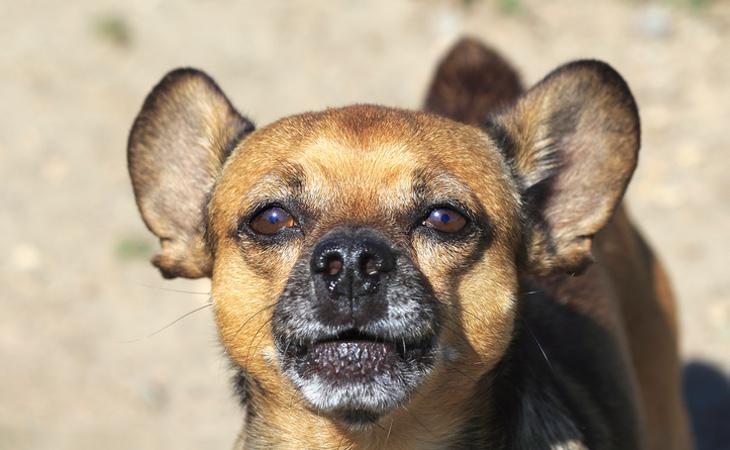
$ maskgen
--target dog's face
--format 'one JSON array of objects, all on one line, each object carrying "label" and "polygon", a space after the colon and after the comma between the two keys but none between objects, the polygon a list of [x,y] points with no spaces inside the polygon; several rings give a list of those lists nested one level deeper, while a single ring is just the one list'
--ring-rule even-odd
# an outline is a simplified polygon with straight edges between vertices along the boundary
[{"label": "dog's face", "polygon": [[[601,63],[581,62],[561,68],[523,96],[515,106],[491,117],[481,129],[429,114],[372,106],[355,106],[288,117],[254,132],[251,123],[237,113],[213,81],[199,71],[183,70],[170,73],[149,96],[130,134],[129,161],[137,201],[147,226],[161,239],[162,251],[153,261],[166,276],[211,277],[216,320],[226,352],[247,375],[255,411],[275,423],[274,411],[306,411],[352,429],[376,422],[387,415],[406,415],[408,408],[458,408],[466,404],[480,378],[495,366],[509,345],[519,304],[518,278],[521,273],[547,274],[579,270],[590,261],[590,240],[611,214],[634,168],[638,146],[638,118],[629,90],[614,71]],[[281,430],[302,417],[281,419]]]},{"label": "dog's face", "polygon": [[213,296],[222,337],[230,355],[253,376],[291,382],[314,410],[353,422],[369,422],[393,409],[411,395],[440,364],[458,365],[473,376],[493,364],[506,347],[513,321],[516,286],[515,258],[519,232],[519,198],[508,167],[493,142],[479,130],[430,115],[371,106],[355,106],[285,119],[251,134],[232,155],[209,203],[209,235],[217,250],[213,272]]}]

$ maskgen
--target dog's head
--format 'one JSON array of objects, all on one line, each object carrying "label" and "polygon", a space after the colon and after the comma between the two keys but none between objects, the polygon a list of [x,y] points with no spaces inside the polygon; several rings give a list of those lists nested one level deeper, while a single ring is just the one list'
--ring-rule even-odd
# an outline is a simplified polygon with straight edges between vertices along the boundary
[{"label": "dog's head", "polygon": [[[188,68],[169,73],[152,91],[138,116],[129,138],[129,167],[138,204],[146,225],[160,238],[161,250],[153,261],[165,277],[211,277],[216,320],[224,347],[234,362],[246,371],[257,411],[279,409],[311,411],[338,424],[364,425],[418,404],[447,409],[466,402],[479,378],[495,366],[509,345],[518,308],[518,277],[522,272],[541,275],[579,271],[591,261],[591,238],[605,224],[622,195],[637,161],[638,113],[628,88],[618,74],[604,63],[585,61],[561,66],[510,106],[488,116],[478,128],[435,115],[364,104],[285,118],[258,130],[234,109],[217,85],[206,74]],[[431,93],[449,88],[437,80]]]}]

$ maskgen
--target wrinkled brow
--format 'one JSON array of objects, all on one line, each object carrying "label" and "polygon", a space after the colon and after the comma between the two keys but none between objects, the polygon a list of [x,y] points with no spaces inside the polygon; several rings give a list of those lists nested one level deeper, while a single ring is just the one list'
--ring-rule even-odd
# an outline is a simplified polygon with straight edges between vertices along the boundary
[{"label": "wrinkled brow", "polygon": [[[480,217],[484,212],[476,195],[469,186],[450,173],[431,170],[424,170],[414,173],[411,182],[400,185],[404,190],[397,189],[380,199],[384,202],[380,211],[388,215],[390,219],[398,222],[412,220],[412,216],[420,214],[429,207],[440,204],[458,206]],[[338,197],[343,192],[330,192],[307,178],[306,174],[298,164],[288,163],[279,167],[262,178],[243,196],[240,214],[245,214],[258,207],[271,202],[278,202],[312,218],[316,218],[329,203]],[[360,215],[361,211],[352,211],[354,216]]]},{"label": "wrinkled brow", "polygon": [[302,169],[300,165],[293,163],[283,163],[277,170],[266,175],[254,184],[246,193],[243,200],[245,204],[244,208],[266,201],[280,199],[300,197],[304,189],[305,182]]},{"label": "wrinkled brow", "polygon": [[413,182],[414,198],[417,205],[423,205],[455,202],[472,211],[476,212],[480,210],[480,205],[476,195],[467,185],[451,174],[447,173],[434,173],[423,171],[416,174]]}]

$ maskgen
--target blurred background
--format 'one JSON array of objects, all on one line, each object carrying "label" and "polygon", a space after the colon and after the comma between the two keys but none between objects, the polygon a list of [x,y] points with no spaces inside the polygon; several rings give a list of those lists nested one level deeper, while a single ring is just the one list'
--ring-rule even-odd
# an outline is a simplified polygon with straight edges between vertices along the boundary
[{"label": "blurred background", "polygon": [[0,449],[229,449],[241,423],[241,414],[228,386],[231,372],[219,348],[209,309],[198,311],[166,328],[169,323],[207,303],[208,281],[164,281],[148,262],[157,244],[138,216],[128,179],[125,150],[128,130],[148,91],[171,67],[196,66],[212,74],[240,110],[261,125],[288,114],[357,102],[372,102],[418,109],[435,63],[460,35],[469,33],[496,47],[517,66],[528,86],[568,59],[591,57],[608,61],[625,77],[638,100],[643,121],[642,161],[628,193],[629,209],[668,266],[680,302],[686,382],[700,450],[730,449],[730,275],[730,154],[727,147],[730,122],[730,2],[721,0],[629,1],[532,0],[310,1],[305,2],[202,0],[182,2],[163,0],[91,1],[3,0],[0,5],[0,255]]}]

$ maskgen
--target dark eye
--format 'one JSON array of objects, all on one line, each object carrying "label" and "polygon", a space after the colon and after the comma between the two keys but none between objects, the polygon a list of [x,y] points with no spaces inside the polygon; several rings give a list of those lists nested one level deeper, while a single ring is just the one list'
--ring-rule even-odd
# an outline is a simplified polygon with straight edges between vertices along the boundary
[{"label": "dark eye", "polygon": [[290,214],[285,210],[276,206],[271,206],[258,213],[250,222],[250,227],[255,233],[263,235],[272,235],[285,228],[290,228],[295,226],[296,222],[291,214]]},{"label": "dark eye", "polygon": [[445,233],[454,233],[463,229],[467,222],[466,218],[461,214],[449,208],[436,208],[430,212],[429,216],[424,220],[423,225]]}]

